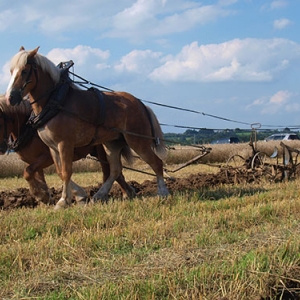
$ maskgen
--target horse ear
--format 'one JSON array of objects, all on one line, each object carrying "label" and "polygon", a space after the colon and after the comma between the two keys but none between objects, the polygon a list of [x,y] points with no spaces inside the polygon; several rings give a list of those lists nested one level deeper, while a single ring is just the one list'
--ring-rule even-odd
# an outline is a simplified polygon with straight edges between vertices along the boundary
[{"label": "horse ear", "polygon": [[33,58],[37,53],[40,47],[39,45],[38,47],[31,51],[28,56],[28,60],[30,58]]},{"label": "horse ear", "polygon": [[25,49],[22,45],[19,50],[20,51],[26,50]]}]

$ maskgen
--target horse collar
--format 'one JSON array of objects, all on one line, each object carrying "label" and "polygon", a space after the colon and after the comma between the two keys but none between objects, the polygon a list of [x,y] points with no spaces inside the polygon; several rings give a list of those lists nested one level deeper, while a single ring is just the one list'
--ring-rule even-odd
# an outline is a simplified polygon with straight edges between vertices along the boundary
[{"label": "horse collar", "polygon": [[[39,128],[43,126],[58,113],[62,108],[64,103],[65,97],[69,89],[71,80],[69,79],[68,74],[69,73],[62,72],[61,75],[60,81],[55,88],[51,91],[49,100],[48,101],[45,106],[39,114],[37,115],[32,114],[29,119],[28,122],[34,128]],[[35,102],[31,102],[32,105]],[[34,101],[37,102],[38,100]]]}]

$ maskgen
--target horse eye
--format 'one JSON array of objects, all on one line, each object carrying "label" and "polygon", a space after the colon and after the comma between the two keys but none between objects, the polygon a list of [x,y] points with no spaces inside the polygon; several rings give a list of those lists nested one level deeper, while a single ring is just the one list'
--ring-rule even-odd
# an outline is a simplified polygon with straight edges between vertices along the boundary
[{"label": "horse eye", "polygon": [[28,74],[27,73],[27,70],[25,69],[23,70],[22,70],[21,74],[24,75]]}]

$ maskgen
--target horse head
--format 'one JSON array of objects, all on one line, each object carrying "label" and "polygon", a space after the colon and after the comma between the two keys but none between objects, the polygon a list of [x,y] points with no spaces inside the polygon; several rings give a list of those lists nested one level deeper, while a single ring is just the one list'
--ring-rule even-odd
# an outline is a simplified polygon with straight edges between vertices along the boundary
[{"label": "horse head", "polygon": [[35,57],[36,57],[39,47],[31,51],[26,51],[22,46],[19,52],[12,58],[10,67],[11,77],[6,93],[6,97],[7,103],[13,106],[15,105],[19,105],[23,99],[36,85],[38,81],[37,65]]}]

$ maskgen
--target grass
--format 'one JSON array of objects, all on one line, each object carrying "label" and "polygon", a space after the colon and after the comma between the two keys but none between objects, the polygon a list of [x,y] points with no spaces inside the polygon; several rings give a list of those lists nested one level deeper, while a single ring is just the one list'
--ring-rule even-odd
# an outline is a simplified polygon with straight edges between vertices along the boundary
[{"label": "grass", "polygon": [[[292,181],[274,184],[268,183],[227,186],[223,185],[195,191],[178,193],[165,199],[150,197],[128,201],[113,199],[104,205],[98,204],[92,206],[80,207],[75,206],[65,210],[54,212],[52,207],[42,206],[33,209],[25,208],[8,211],[0,211],[0,299],[209,299],[235,299],[244,300],[299,299],[300,291],[300,224],[299,180]],[[83,186],[98,182],[99,173],[74,173],[75,180]],[[211,172],[211,168],[200,164],[190,166],[180,171],[176,176],[186,176],[191,173],[204,171]],[[144,181],[149,175],[138,174],[125,170],[126,180]],[[22,178],[11,178],[7,185],[12,188],[28,185]],[[46,179],[50,187],[60,185],[56,174],[48,174]]]},{"label": "grass", "polygon": [[230,299],[273,299],[280,294],[291,293],[299,293],[300,257],[299,227],[300,207],[298,197],[299,181],[276,184],[267,184],[263,186],[223,186],[205,191],[177,194],[164,200],[154,197],[129,201],[111,201],[107,204],[82,207],[74,207],[66,210],[55,212],[49,207],[39,207],[35,209],[23,209],[0,212],[0,282],[1,286],[0,297],[4,299],[142,299],[216,299],[223,297]]}]

